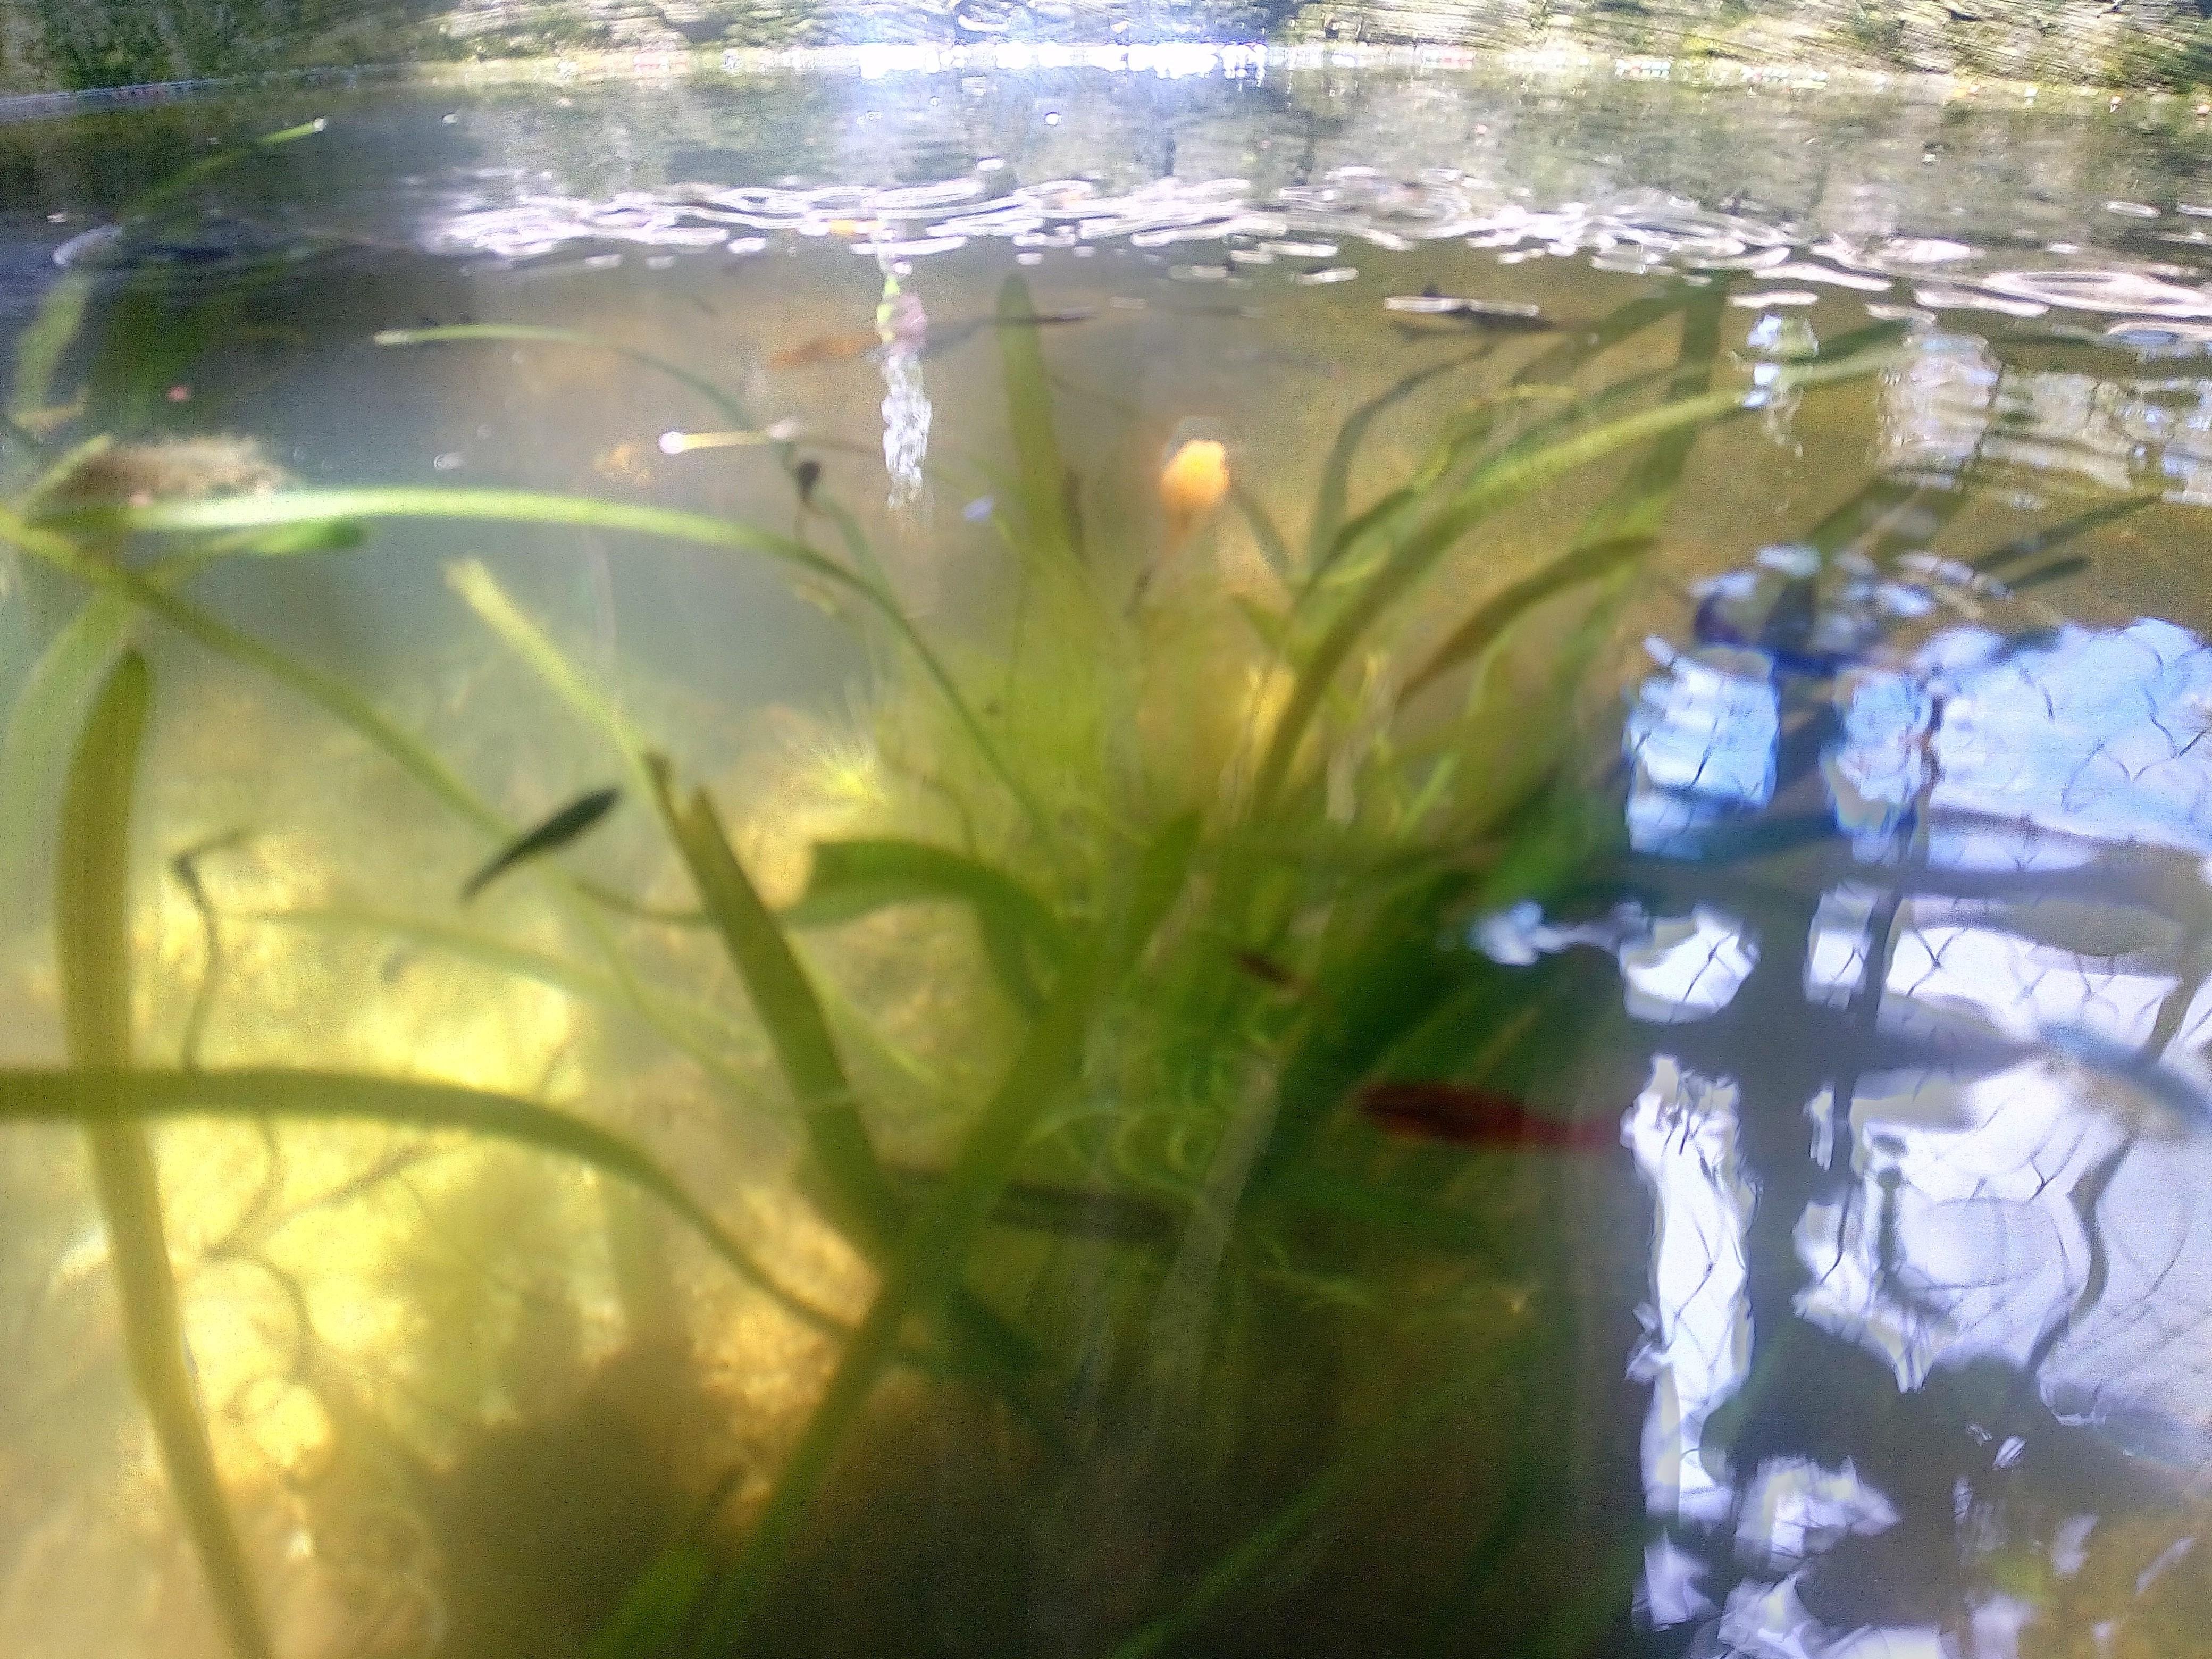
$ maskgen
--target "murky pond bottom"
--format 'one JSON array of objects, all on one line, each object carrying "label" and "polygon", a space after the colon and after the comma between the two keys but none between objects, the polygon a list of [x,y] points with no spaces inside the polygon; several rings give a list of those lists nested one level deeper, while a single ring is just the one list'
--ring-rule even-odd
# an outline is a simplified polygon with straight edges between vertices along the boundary
[{"label": "murky pond bottom", "polygon": [[2212,1310],[2196,1198],[2212,1181],[2212,667],[2200,537],[2212,486],[2212,312],[2189,118],[1711,97],[1661,88],[1378,76],[1239,58],[1222,74],[817,75],[455,93],[313,90],[4,128],[9,397],[0,603],[0,1627],[9,1655],[550,1659],[760,1654],[2189,1654],[2212,1651]]}]

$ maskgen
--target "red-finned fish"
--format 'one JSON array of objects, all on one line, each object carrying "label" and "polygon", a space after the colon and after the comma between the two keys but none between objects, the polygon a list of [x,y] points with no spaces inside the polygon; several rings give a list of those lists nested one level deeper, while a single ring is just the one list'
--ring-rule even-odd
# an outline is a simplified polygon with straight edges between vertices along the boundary
[{"label": "red-finned fish", "polygon": [[1359,1109],[1370,1120],[1389,1133],[1478,1148],[1587,1152],[1616,1145],[1617,1131],[1608,1124],[1569,1121],[1531,1113],[1522,1103],[1498,1091],[1469,1085],[1432,1079],[1389,1079],[1368,1083],[1358,1092]]}]

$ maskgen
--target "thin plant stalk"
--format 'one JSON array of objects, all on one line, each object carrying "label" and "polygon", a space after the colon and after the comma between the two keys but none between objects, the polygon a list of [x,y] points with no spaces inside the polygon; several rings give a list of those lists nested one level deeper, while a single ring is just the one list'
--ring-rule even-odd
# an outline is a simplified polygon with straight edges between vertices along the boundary
[{"label": "thin plant stalk", "polygon": [[[251,1571],[222,1487],[195,1387],[166,1235],[155,1158],[143,1123],[113,1121],[89,1126],[88,1133],[97,1198],[113,1267],[130,1369],[172,1489],[232,1648],[240,1659],[273,1659]],[[127,842],[138,754],[149,701],[149,678],[143,658],[131,653],[110,672],[85,723],[70,771],[62,806],[54,898],[55,947],[60,974],[64,1024],[70,1059],[80,1068],[128,1068],[132,1063]]]},{"label": "thin plant stalk", "polygon": [[344,1073],[267,1067],[184,1071],[80,1067],[72,1070],[0,1069],[0,1121],[76,1122],[95,1130],[131,1127],[158,1117],[210,1117],[368,1122],[390,1127],[455,1132],[478,1139],[508,1142],[568,1159],[643,1191],[660,1201],[696,1234],[712,1254],[799,1321],[827,1335],[844,1335],[849,1324],[781,1285],[679,1181],[632,1143],[586,1121],[520,1097],[469,1087]]}]

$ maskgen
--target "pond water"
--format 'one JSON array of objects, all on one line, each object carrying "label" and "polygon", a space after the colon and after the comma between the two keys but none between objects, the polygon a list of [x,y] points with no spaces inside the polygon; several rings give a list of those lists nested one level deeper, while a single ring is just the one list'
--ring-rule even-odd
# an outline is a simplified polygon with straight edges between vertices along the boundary
[{"label": "pond water", "polygon": [[0,325],[14,359],[0,456],[0,1633],[20,1658],[642,1659],[679,1655],[2170,1655],[2212,1653],[2212,125],[2189,102],[1938,88],[1705,91],[1619,74],[1504,79],[1340,52],[1024,52],[874,54],[679,78],[305,86],[0,125]]}]

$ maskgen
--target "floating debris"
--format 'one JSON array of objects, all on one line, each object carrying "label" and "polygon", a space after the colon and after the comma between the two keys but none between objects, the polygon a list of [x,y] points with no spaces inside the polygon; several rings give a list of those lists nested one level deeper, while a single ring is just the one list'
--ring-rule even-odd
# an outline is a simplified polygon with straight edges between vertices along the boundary
[{"label": "floating debris", "polygon": [[1442,294],[1431,288],[1417,295],[1395,295],[1384,299],[1385,311],[1396,313],[1449,319],[1475,328],[1497,331],[1547,331],[1558,326],[1546,319],[1540,307],[1527,303],[1484,301]]}]

